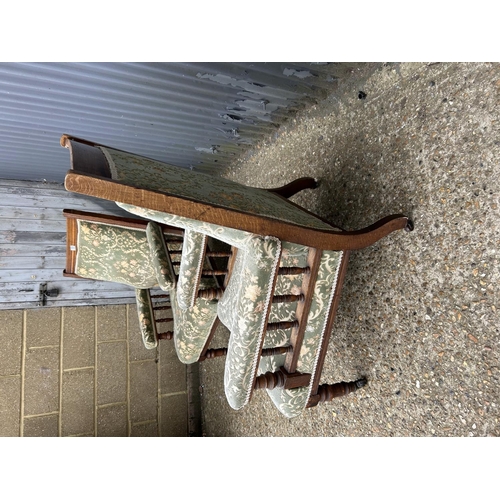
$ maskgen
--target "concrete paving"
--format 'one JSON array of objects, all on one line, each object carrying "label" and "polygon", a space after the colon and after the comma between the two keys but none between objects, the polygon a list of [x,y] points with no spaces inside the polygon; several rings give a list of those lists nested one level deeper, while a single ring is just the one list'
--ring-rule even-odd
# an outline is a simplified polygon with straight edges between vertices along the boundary
[{"label": "concrete paving", "polygon": [[[207,436],[499,436],[499,277],[500,228],[499,211],[500,153],[500,65],[496,63],[405,63],[366,66],[340,82],[337,92],[281,127],[277,134],[227,171],[224,175],[239,182],[260,187],[274,187],[305,175],[321,179],[320,189],[298,194],[293,201],[347,229],[360,229],[391,213],[409,214],[415,222],[415,231],[395,233],[365,250],[353,251],[321,381],[330,383],[367,376],[369,385],[352,395],[305,411],[300,417],[289,421],[275,409],[265,391],[256,393],[247,408],[234,412],[226,402],[223,389],[223,359],[201,363],[202,397],[204,431]],[[227,331],[220,328],[215,343],[227,342]]]},{"label": "concrete paving", "polygon": [[160,342],[157,349],[147,350],[142,343],[135,304],[110,306],[93,306],[0,311],[0,437],[13,436],[39,437],[76,436],[121,437],[131,436],[152,437],[165,436],[170,437],[187,436],[190,431],[188,410],[189,394],[186,379],[186,367],[177,359],[173,343],[166,340]]}]

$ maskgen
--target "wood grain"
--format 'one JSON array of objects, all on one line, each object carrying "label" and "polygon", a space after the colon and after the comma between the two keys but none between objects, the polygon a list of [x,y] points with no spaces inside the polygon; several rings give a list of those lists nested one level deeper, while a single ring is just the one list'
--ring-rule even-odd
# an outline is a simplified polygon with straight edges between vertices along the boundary
[{"label": "wood grain", "polygon": [[137,188],[115,181],[73,171],[68,171],[65,180],[65,186],[68,191],[154,210],[160,211],[218,225],[238,229],[265,236],[273,236],[282,240],[307,246],[313,246],[319,249],[342,250],[363,249],[396,230],[406,228],[409,219],[402,215],[392,215],[384,218],[366,228],[356,231],[339,232],[315,229],[268,217],[240,212],[155,191]]}]

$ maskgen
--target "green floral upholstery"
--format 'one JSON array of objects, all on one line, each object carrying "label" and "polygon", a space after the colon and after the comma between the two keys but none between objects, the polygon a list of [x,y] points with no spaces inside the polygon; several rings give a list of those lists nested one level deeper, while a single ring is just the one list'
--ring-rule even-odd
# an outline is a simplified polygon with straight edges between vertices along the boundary
[{"label": "green floral upholstery", "polygon": [[147,349],[152,349],[157,346],[157,342],[153,311],[150,297],[149,290],[159,284],[163,290],[169,291],[173,289],[174,283],[174,274],[172,265],[169,258],[161,228],[155,223],[149,223],[146,230],[136,229],[118,225],[77,220],[78,233],[77,244],[78,250],[76,259],[75,272],[83,277],[99,280],[118,282],[135,288],[137,309],[142,340]]},{"label": "green floral upholstery", "polygon": [[197,298],[193,306],[187,309],[181,308],[178,301],[177,294],[173,293],[171,297],[172,312],[174,320],[174,340],[176,352],[179,359],[182,363],[189,364],[198,361],[213,328],[217,317],[217,302],[208,300],[201,298]]},{"label": "green floral upholstery", "polygon": [[254,235],[248,232],[208,223],[201,221],[171,214],[164,212],[140,207],[120,202],[115,202],[118,206],[129,212],[151,220],[170,225],[171,226],[193,231],[212,237],[237,248],[244,249],[247,243]]},{"label": "green floral upholstery", "polygon": [[222,297],[219,301],[218,310],[218,315],[221,322],[231,331],[233,327],[235,317],[234,312],[236,309],[240,291],[244,265],[245,265],[245,251],[239,250],[236,255],[230,279],[225,289]]},{"label": "green floral upholstery", "polygon": [[78,220],[78,233],[77,244],[78,248],[75,271],[79,275],[86,278],[122,283],[137,288],[144,289],[154,287],[157,283],[156,274],[151,261],[150,249],[145,231],[132,229],[127,227]]},{"label": "green floral upholstery", "polygon": [[204,254],[207,236],[196,231],[185,229],[182,252],[182,257],[180,266],[177,293],[179,307],[185,310],[193,306],[197,297],[197,293],[201,279],[201,276],[203,268]]},{"label": "green floral upholstery", "polygon": [[153,222],[149,222],[146,228],[146,235],[150,249],[150,254],[152,263],[158,283],[158,284],[162,290],[169,291],[175,287],[175,275],[172,263],[168,253],[168,250],[163,232],[160,226]]},{"label": "green floral upholstery", "polygon": [[[285,390],[278,388],[267,391],[273,402],[280,412],[288,418],[297,417],[305,408],[309,398],[320,352],[321,343],[326,331],[326,325],[334,294],[343,252],[323,251],[318,276],[315,284],[313,298],[310,311],[307,320],[307,325],[297,367],[298,371],[311,374],[311,384],[307,387]],[[259,373],[264,373],[268,371],[276,371],[284,363],[284,356],[260,358]],[[284,345],[289,342],[285,340]]]},{"label": "green floral upholstery", "polygon": [[255,188],[239,184],[227,179],[170,165],[150,159],[105,147],[100,147],[107,159],[113,179],[138,188],[158,191],[192,200],[252,214],[270,217],[297,224],[304,227],[332,230],[332,227],[311,214],[285,201],[274,194],[263,189]]},{"label": "green floral upholstery", "polygon": [[[230,281],[219,304],[218,313],[220,320],[231,332],[230,344],[228,348],[228,359],[226,363],[225,386],[229,404],[237,410],[246,404],[251,393],[253,381],[255,374],[255,366],[250,360],[257,361],[260,349],[261,331],[257,336],[249,325],[251,318],[247,311],[241,311],[236,307],[243,302],[252,303],[252,299],[257,308],[265,313],[269,303],[270,296],[263,300],[261,296],[253,296],[249,288],[252,284],[250,277],[254,272],[249,265],[248,255],[240,250],[237,255]],[[308,248],[300,245],[282,242],[282,254],[279,267],[305,267],[307,263]],[[277,278],[274,295],[300,294],[303,277],[295,275],[284,275]],[[272,304],[270,311],[269,322],[294,321],[297,302]],[[289,344],[289,330],[276,330],[265,333],[263,347],[275,347]],[[276,356],[272,358],[275,363],[281,362],[276,369],[284,363],[284,356]],[[234,359],[238,353],[238,360]],[[228,367],[233,367],[231,372]],[[274,277],[274,269],[271,276]],[[237,327],[240,322],[241,328]]]},{"label": "green floral upholstery", "polygon": [[[274,279],[279,262],[281,247],[279,239],[262,238],[256,236],[248,242],[248,246],[244,251],[238,252],[243,260],[241,275],[237,277],[239,286],[235,307],[232,312],[234,317],[232,324],[225,367],[224,380],[226,397],[231,407],[237,410],[248,403],[258,366],[258,355],[265,331],[268,304],[272,298]],[[220,304],[219,311],[223,308]]]},{"label": "green floral upholstery", "polygon": [[[284,362],[284,355],[257,359],[263,333],[260,322],[271,299],[269,288],[278,264],[275,259],[279,258],[279,241],[271,238],[261,238],[249,233],[118,202],[122,208],[140,216],[186,229],[191,229],[216,238],[238,248],[238,253],[232,275],[218,308],[219,319],[231,330],[225,369],[225,391],[229,404],[236,409],[242,408],[249,401],[255,374],[276,371]],[[343,253],[332,251],[323,251],[303,343],[298,362],[298,371],[311,374],[313,379],[319,355]],[[267,392],[281,413],[290,418],[298,416],[305,407],[311,391],[311,386],[286,390],[278,388]],[[305,267],[308,248],[297,244],[282,242],[282,255],[279,265],[289,267]],[[271,305],[269,322],[288,321],[295,319],[296,302]],[[291,275],[277,277],[275,295],[297,294],[301,286],[301,278]],[[288,345],[290,330],[277,330],[264,335],[264,347]]]},{"label": "green floral upholstery", "polygon": [[[238,337],[233,335],[235,328],[234,322],[238,315],[234,313],[241,292],[242,284],[252,271],[245,269],[245,259],[241,252],[237,256],[231,280],[219,304],[219,317],[231,332],[232,343],[228,350],[228,364],[233,365],[234,352],[241,353],[240,360],[246,359],[246,363],[237,365],[239,372],[236,376],[226,370],[225,386],[229,404],[236,409],[241,408],[247,401],[246,396],[252,392],[253,377],[242,375],[252,373],[252,362],[258,355],[259,344],[252,341],[252,332],[248,330]],[[314,375],[334,291],[343,252],[324,251],[322,256],[310,311],[307,321],[304,341],[298,361],[298,371]],[[311,386],[287,390],[277,388],[268,392],[273,402],[282,414],[290,418],[298,416],[306,406],[311,390]],[[309,248],[283,241],[280,267],[306,267]],[[277,277],[274,295],[296,295],[301,292],[302,275],[283,275]],[[269,322],[291,321],[295,319],[297,302],[271,304]],[[289,345],[291,329],[266,332],[263,347],[268,348]],[[285,355],[260,358],[258,374],[277,371],[284,364]]]},{"label": "green floral upholstery", "polygon": [[136,298],[137,308],[140,330],[144,346],[148,349],[153,349],[157,347],[157,340],[153,309],[150,294],[148,290],[136,288]]}]

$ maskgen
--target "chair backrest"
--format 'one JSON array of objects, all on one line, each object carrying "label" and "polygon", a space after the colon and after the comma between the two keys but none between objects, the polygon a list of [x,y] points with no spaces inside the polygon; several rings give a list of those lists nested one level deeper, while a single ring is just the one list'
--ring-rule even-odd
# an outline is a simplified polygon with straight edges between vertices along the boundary
[{"label": "chair backrest", "polygon": [[[114,201],[131,213],[221,239],[251,256],[241,272],[233,275],[233,285],[227,286],[241,291],[234,294],[239,315],[230,314],[225,324],[231,331],[225,375],[226,396],[235,409],[248,403],[255,383],[260,387],[261,380],[279,381],[285,392],[296,389],[300,394],[291,395],[302,402],[296,408],[315,405],[320,397],[320,377],[350,251],[367,247],[395,230],[414,228],[407,216],[398,214],[385,217],[369,227],[356,231],[345,231],[328,224],[320,218],[280,196],[280,190],[268,190],[244,186],[225,179],[177,167],[73,137],[63,136],[60,144],[71,150],[71,167],[65,179],[66,190]],[[287,294],[288,299],[297,302],[295,317],[290,321],[270,321],[272,304],[282,302],[282,293],[273,300],[283,243],[303,245],[308,248],[304,277],[296,287],[300,293]],[[284,357],[279,372],[257,378],[257,367],[264,352],[265,333],[269,325],[271,331],[290,329],[289,345],[271,345],[267,354]],[[248,290],[249,276],[259,274],[263,281],[252,285],[255,290]],[[257,288],[266,298],[266,304],[254,298]],[[320,318],[313,329],[311,319]],[[290,407],[290,401],[280,401],[286,407]],[[219,317],[224,313],[219,306]],[[243,282],[248,289],[240,288]]]},{"label": "chair backrest", "polygon": [[[119,282],[135,288],[139,320],[144,342],[147,348],[155,347],[157,339],[170,339],[173,335],[172,303],[177,306],[178,318],[187,323],[197,317],[194,310],[187,311],[191,304],[183,304],[179,298],[189,298],[193,306],[200,299],[204,305],[221,297],[228,278],[228,270],[231,253],[227,247],[207,237],[200,239],[194,234],[172,226],[145,220],[72,210],[63,210],[67,223],[67,252],[65,276]],[[200,342],[204,344],[205,328],[200,328]],[[187,325],[178,324],[178,330],[185,332]],[[153,289],[159,284],[162,290]],[[177,281],[177,287],[172,286]]]},{"label": "chair backrest", "polygon": [[272,191],[242,185],[226,179],[170,165],[151,159],[114,149],[64,134],[61,139],[61,145],[71,150],[71,169],[66,176],[65,185],[67,190],[144,208],[166,212],[178,216],[240,230],[263,236],[271,236],[282,240],[309,246],[312,240],[317,249],[348,250],[363,248],[372,244],[377,240],[395,230],[404,228],[408,223],[407,217],[400,215],[389,216],[360,231],[342,231]]},{"label": "chair backrest", "polygon": [[163,233],[164,241],[151,245],[151,235],[147,233],[151,225],[148,221],[65,209],[63,213],[67,221],[67,247],[65,276],[75,276],[92,279],[119,282],[140,289],[149,289],[160,283],[164,289],[174,287],[175,275],[169,256],[165,256],[165,252],[154,252],[155,247],[162,243],[166,245],[165,238],[182,243],[183,230],[154,223],[154,227]]}]

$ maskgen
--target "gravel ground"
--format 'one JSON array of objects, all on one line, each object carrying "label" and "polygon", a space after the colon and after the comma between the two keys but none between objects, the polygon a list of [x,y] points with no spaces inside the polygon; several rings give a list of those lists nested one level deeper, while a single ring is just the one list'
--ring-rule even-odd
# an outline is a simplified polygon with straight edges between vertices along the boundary
[{"label": "gravel ground", "polygon": [[[204,430],[206,436],[499,436],[499,292],[500,221],[498,216],[500,171],[500,64],[466,63],[405,63],[366,66],[340,82],[337,90],[324,101],[289,120],[269,141],[261,144],[223,175],[239,182],[260,187],[274,187],[304,175],[321,179],[320,189],[297,194],[292,200],[346,229],[358,229],[392,213],[410,214],[416,224],[413,233],[396,232],[370,247],[352,253],[322,377],[324,384],[367,376],[369,384],[356,393],[304,411],[300,417],[288,420],[275,409],[265,391],[257,391],[248,406],[236,412],[226,404],[223,387],[223,359],[206,361],[200,365]],[[228,330],[220,327],[213,347],[227,343]]]}]

